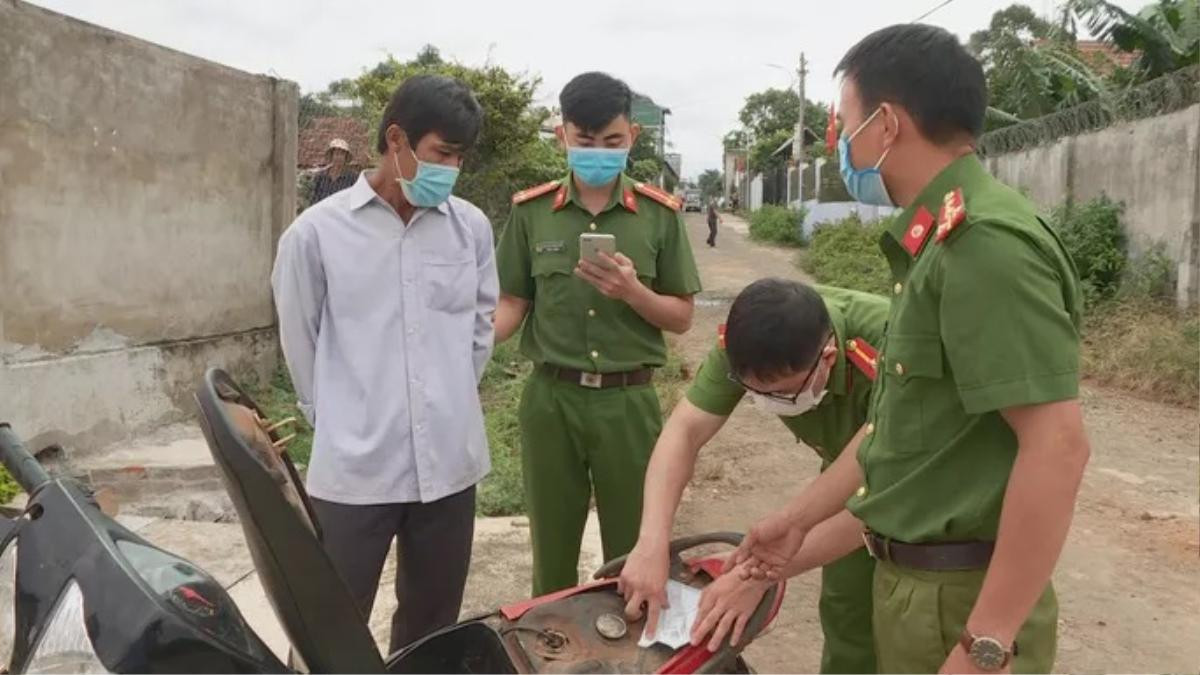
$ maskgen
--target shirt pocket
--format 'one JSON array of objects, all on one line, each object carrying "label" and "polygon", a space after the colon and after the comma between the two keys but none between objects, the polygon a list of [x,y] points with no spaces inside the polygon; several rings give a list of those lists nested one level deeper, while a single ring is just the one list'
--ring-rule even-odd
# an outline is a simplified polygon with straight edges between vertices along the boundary
[{"label": "shirt pocket", "polygon": [[939,335],[888,335],[884,357],[879,365],[886,379],[885,386],[889,394],[886,401],[887,427],[884,437],[891,441],[889,451],[905,454],[932,450],[931,442],[937,435],[932,425],[937,425],[940,398],[946,396],[942,345]]},{"label": "shirt pocket", "polygon": [[569,311],[572,301],[572,288],[576,282],[585,283],[574,278],[575,261],[567,251],[535,252],[531,264],[531,271],[535,284],[535,293],[534,310],[545,316],[560,314]]},{"label": "shirt pocket", "polygon": [[426,300],[427,305],[430,309],[451,314],[458,314],[473,309],[477,295],[477,284],[475,268],[475,261],[464,251],[462,254],[438,255],[426,255],[422,265]]}]

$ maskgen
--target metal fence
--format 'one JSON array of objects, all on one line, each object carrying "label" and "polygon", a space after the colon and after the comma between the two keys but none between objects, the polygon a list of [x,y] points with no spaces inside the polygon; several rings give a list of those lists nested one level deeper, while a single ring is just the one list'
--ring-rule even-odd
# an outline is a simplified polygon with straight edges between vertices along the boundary
[{"label": "metal fence", "polygon": [[1061,138],[1099,130],[1123,122],[1151,117],[1177,111],[1200,102],[1200,65],[1179,70],[1138,86],[1129,88],[1106,98],[1094,100],[1069,109],[986,133],[981,137],[979,151],[984,157],[1016,152]]}]

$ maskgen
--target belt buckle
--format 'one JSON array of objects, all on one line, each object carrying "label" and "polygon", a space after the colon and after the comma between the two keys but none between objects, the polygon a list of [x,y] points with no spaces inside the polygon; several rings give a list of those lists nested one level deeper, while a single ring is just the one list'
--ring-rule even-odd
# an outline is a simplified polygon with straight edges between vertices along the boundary
[{"label": "belt buckle", "polygon": [[603,375],[599,373],[581,372],[579,384],[584,387],[596,389],[602,388],[603,380]]}]

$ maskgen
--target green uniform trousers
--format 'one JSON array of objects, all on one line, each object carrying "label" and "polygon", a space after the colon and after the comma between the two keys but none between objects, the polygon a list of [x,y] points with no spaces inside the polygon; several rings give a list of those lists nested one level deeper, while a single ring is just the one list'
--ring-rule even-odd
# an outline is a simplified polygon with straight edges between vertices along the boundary
[{"label": "green uniform trousers", "polygon": [[533,593],[535,597],[578,584],[578,558],[590,500],[594,488],[605,561],[628,553],[636,542],[640,524],[644,477],[651,452],[662,427],[661,407],[653,385],[592,389],[554,378],[539,368],[528,378],[520,403],[519,416],[525,496],[533,550]]},{"label": "green uniform trousers", "polygon": [[872,622],[872,583],[875,563],[864,547],[860,549],[823,568],[819,604],[819,613],[824,639],[821,663],[821,673],[877,673]]},{"label": "green uniform trousers", "polygon": [[[874,626],[879,672],[894,673],[936,673],[954,647],[958,645],[968,617],[975,603],[983,582],[985,570],[934,572],[909,569],[881,561],[876,564],[874,580]],[[1017,636],[1018,653],[1012,664],[1012,673],[1048,673],[1052,671],[1055,657],[1058,606],[1053,586],[1049,584]]]}]

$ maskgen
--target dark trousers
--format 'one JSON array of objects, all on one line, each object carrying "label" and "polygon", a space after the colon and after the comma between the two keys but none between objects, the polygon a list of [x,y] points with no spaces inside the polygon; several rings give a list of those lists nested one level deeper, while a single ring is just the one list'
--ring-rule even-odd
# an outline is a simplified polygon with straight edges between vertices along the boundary
[{"label": "dark trousers", "polygon": [[715,246],[718,223],[715,219],[708,221],[709,235],[707,243],[710,247]]},{"label": "dark trousers", "polygon": [[473,487],[432,503],[405,503],[350,505],[310,499],[323,532],[323,547],[346,583],[365,620],[369,620],[386,558],[393,538],[398,538],[395,589],[397,608],[392,618],[389,654],[439,629],[456,622],[461,608],[470,559],[474,527],[475,491]]}]

